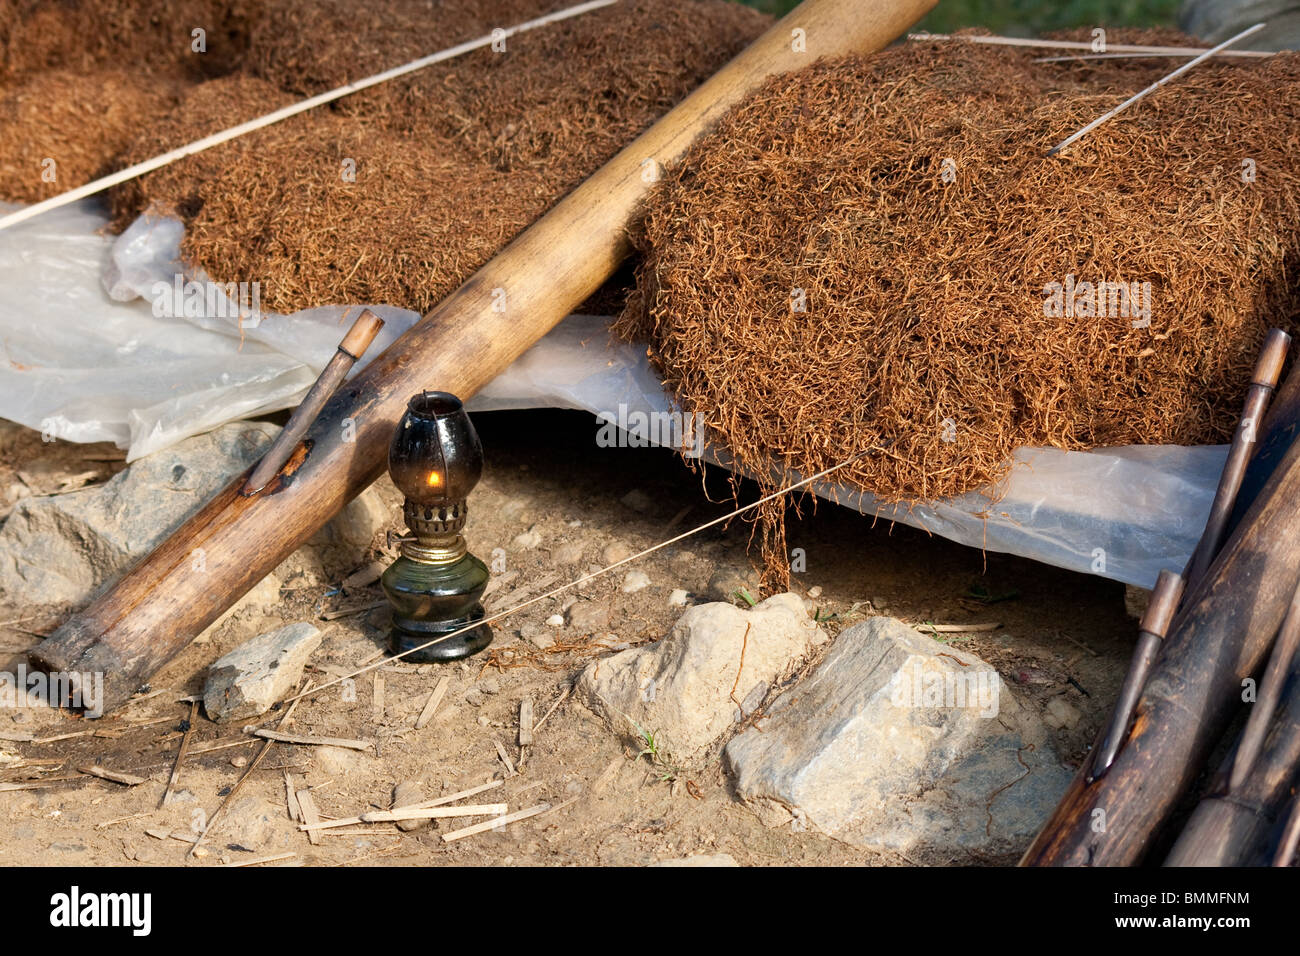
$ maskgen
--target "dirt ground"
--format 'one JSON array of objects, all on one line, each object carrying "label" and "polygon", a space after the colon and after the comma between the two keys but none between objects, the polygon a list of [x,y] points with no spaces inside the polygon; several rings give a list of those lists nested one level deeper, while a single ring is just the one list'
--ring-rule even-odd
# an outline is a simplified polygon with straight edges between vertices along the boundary
[{"label": "dirt ground", "polygon": [[[340,610],[356,610],[317,624],[326,634],[306,676],[319,686],[375,659],[385,644],[386,614],[378,584],[342,590],[342,578],[384,556],[382,533],[369,553],[306,545],[279,567],[280,601],[244,606],[169,664],[135,702],[97,722],[46,708],[0,709],[0,865],[232,864],[293,853],[272,865],[640,865],[701,854],[728,854],[742,865],[1010,863],[1014,851],[990,858],[866,852],[816,833],[765,828],[733,795],[717,758],[663,782],[632,740],[619,739],[570,699],[561,702],[522,752],[516,739],[519,701],[532,697],[538,718],[549,713],[587,661],[612,649],[659,639],[682,611],[667,599],[679,587],[700,603],[720,569],[750,575],[749,526],[741,520],[697,535],[638,562],[651,584],[624,594],[622,569],[501,621],[490,653],[457,665],[391,665],[303,698],[293,714],[293,732],[377,741],[368,752],[276,744],[243,786],[194,859],[182,838],[203,826],[262,746],[233,726],[208,722],[201,708],[173,801],[159,809],[190,711],[182,696],[201,694],[206,666],[222,653],[273,627]],[[1067,716],[1052,742],[1068,763],[1077,765],[1115,696],[1135,634],[1120,584],[965,547],[901,526],[892,527],[823,503],[789,523],[789,545],[806,551],[807,569],[792,579],[832,635],[861,616],[887,613],[912,623],[999,623],[997,630],[940,636],[994,664],[1024,702]],[[732,509],[725,473],[711,468],[704,478],[663,449],[596,448],[594,419],[579,412],[484,413],[475,417],[488,456],[484,479],[470,501],[468,545],[489,564],[504,553],[505,568],[485,603],[497,611]],[[288,816],[286,774],[296,789],[308,787],[323,819],[390,807],[395,783],[413,779],[427,799],[503,779],[472,802],[505,802],[513,812],[546,801],[554,810],[448,844],[439,835],[473,821],[446,819],[407,833],[388,822],[328,831],[315,846]],[[3,422],[0,426],[0,517],[21,494],[59,492],[105,480],[122,467],[122,453],[108,445],[47,444],[35,433]],[[0,607],[0,669],[11,671],[61,616],[38,607]],[[576,597],[590,599],[610,610],[609,622],[589,634],[544,623]],[[452,678],[437,716],[420,731],[413,726],[440,675]],[[76,772],[92,763],[148,779],[129,787]],[[379,486],[400,534],[400,497],[385,478]],[[273,727],[282,715],[274,710],[258,722]],[[375,704],[376,675],[382,678],[383,699]]]}]

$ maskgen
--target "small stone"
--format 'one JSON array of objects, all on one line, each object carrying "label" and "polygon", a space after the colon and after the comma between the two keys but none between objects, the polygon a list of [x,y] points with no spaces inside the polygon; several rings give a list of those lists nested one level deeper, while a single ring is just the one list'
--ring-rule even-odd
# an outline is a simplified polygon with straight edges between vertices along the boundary
[{"label": "small stone", "polygon": [[612,730],[624,737],[634,735],[630,720],[661,735],[665,750],[677,758],[694,759],[741,718],[731,693],[744,702],[756,691],[762,693],[797,660],[828,638],[804,613],[800,599],[791,593],[772,597],[750,611],[721,603],[698,605],[685,611],[670,632],[661,640],[601,658],[589,665],[580,676],[575,691],[577,699],[605,720]]},{"label": "small stone", "polygon": [[1043,722],[1052,728],[1068,730],[1077,726],[1082,717],[1081,712],[1062,697],[1058,696],[1047,701]]},{"label": "small stone", "polygon": [[576,528],[580,527],[584,524],[581,519],[573,519],[566,522],[567,526],[571,528]]},{"label": "small stone", "polygon": [[192,851],[193,856],[200,859],[205,858],[210,854],[207,848],[202,846],[195,846]]},{"label": "small stone", "polygon": [[211,665],[204,691],[204,708],[209,718],[215,721],[247,720],[265,713],[298,683],[305,665],[322,640],[320,631],[309,622],[297,622],[265,633],[241,645]]},{"label": "small stone", "polygon": [[485,702],[486,698],[485,694],[476,687],[468,690],[463,697],[465,701],[472,706],[479,707]]},{"label": "small stone", "polygon": [[[394,787],[391,807],[396,808],[408,806],[422,802],[425,798],[422,790],[418,782],[413,780],[403,780]],[[423,820],[415,819],[395,822],[398,829],[404,832],[410,832],[430,824],[431,820]]]},{"label": "small stone", "polygon": [[807,596],[814,599],[820,597],[824,590],[819,586],[814,586],[807,591]]},{"label": "small stone", "polygon": [[570,626],[583,633],[589,633],[597,631],[609,624],[611,614],[609,604],[587,600],[578,600],[568,610],[568,621]]},{"label": "small stone", "polygon": [[536,548],[541,542],[542,538],[540,532],[536,531],[536,526],[531,526],[528,530],[516,536],[512,541],[513,547],[517,550],[530,550]]},{"label": "small stone", "polygon": [[565,622],[563,616],[559,614],[553,614],[547,618],[545,622],[548,627],[558,628],[563,626]]},{"label": "small stone", "polygon": [[491,695],[495,695],[499,693],[500,687],[498,679],[492,676],[489,676],[478,682],[477,686],[484,694]]},{"label": "small stone", "polygon": [[562,545],[553,552],[553,561],[558,565],[573,565],[578,563],[583,559],[586,548],[585,544],[580,542],[571,542]]},{"label": "small stone", "polygon": [[489,726],[491,722],[489,718],[485,715],[479,714],[476,720],[479,726],[485,727]]},{"label": "small stone", "polygon": [[602,556],[605,566],[612,565],[631,557],[633,553],[627,546],[619,542],[613,542],[605,547],[602,552]]},{"label": "small stone", "polygon": [[234,767],[241,768],[247,765],[248,761],[247,757],[243,756],[235,756],[230,759],[230,764]]},{"label": "small stone", "polygon": [[344,776],[354,771],[360,762],[357,752],[346,748],[327,746],[313,747],[313,760],[315,768],[321,773],[327,776]]},{"label": "small stone", "polygon": [[669,596],[667,604],[670,607],[685,607],[688,600],[688,592],[683,589],[674,589]]},{"label": "small stone", "polygon": [[622,504],[634,511],[644,514],[654,510],[654,499],[641,489],[633,489],[620,499]]},{"label": "small stone", "polygon": [[527,624],[519,629],[520,636],[531,644],[540,649],[544,650],[551,647],[556,643],[553,637],[537,624]]},{"label": "small stone", "polygon": [[650,580],[648,576],[644,571],[638,570],[634,570],[628,572],[625,576],[621,589],[623,593],[633,593],[642,590],[650,585]]}]

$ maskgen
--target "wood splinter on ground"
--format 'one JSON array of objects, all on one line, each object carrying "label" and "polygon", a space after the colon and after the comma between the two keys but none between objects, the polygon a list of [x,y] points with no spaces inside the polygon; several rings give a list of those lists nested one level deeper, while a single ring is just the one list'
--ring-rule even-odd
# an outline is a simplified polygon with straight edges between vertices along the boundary
[{"label": "wood splinter on ground", "polygon": [[286,733],[275,730],[247,727],[246,732],[269,741],[300,745],[321,746],[330,746],[356,750],[368,750],[374,746],[375,741],[327,737],[318,737]]},{"label": "wood splinter on ground", "polygon": [[146,778],[123,772],[115,771],[95,765],[89,765],[78,768],[79,772],[127,786],[136,786],[148,782]]},{"label": "wood splinter on ground", "polygon": [[531,696],[521,699],[519,707],[519,717],[518,742],[521,748],[531,745],[533,741],[533,727],[534,707],[533,700]]},{"label": "wood splinter on ground", "polygon": [[415,723],[415,729],[423,729],[432,719],[445,694],[450,681],[450,676],[442,675],[428,699]]},{"label": "wood splinter on ground", "polygon": [[310,833],[316,831],[361,823],[397,822],[409,820],[425,820],[489,815],[499,816],[508,812],[508,805],[503,803],[494,804],[466,805],[455,807],[439,807],[418,809],[408,808],[367,812],[358,817],[300,825],[299,829]]}]

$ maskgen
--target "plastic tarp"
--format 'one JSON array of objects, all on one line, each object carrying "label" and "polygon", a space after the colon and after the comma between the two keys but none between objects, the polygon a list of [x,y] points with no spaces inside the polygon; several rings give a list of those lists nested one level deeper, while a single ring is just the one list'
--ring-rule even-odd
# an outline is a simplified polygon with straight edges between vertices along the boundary
[{"label": "plastic tarp", "polygon": [[[114,441],[135,459],[223,423],[296,405],[330,357],[359,306],[320,307],[285,315],[261,312],[248,290],[222,289],[178,264],[183,225],[169,218],[141,217],[119,238],[105,235],[106,216],[88,200],[0,231],[0,416],[71,442]],[[822,483],[814,489],[825,498],[969,544],[1150,588],[1160,568],[1182,568],[1203,527],[1227,447],[1138,446],[1079,452],[1024,448],[995,500],[979,493],[910,508],[880,505],[873,497]],[[660,430],[645,423],[674,409],[640,348],[610,340],[604,317],[570,316],[467,404],[472,411],[541,407],[578,408],[620,423],[644,440],[661,442]],[[409,310],[371,305],[387,324],[357,370],[419,319]]]}]

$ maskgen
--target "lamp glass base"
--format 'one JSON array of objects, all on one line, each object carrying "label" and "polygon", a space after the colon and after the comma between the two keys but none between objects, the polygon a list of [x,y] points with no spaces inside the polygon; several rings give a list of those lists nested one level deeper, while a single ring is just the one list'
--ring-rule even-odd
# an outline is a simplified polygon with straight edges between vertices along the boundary
[{"label": "lamp glass base", "polygon": [[[485,611],[480,607],[467,618],[457,621],[424,622],[395,618],[389,642],[393,654],[403,653],[412,648],[418,647],[445,634],[451,634],[483,618]],[[487,648],[492,643],[492,633],[489,626],[481,625],[474,628],[407,655],[403,659],[415,663],[435,663],[459,660],[473,655]]]}]

